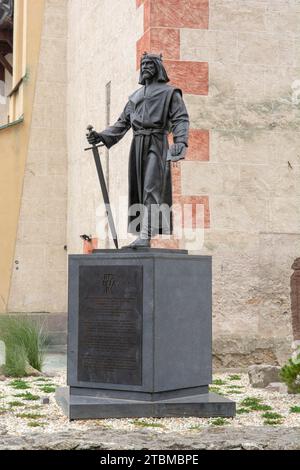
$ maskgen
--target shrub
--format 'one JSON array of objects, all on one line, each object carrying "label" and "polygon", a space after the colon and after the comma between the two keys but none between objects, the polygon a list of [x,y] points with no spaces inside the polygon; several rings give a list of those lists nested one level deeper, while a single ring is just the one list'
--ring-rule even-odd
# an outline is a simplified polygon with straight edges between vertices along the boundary
[{"label": "shrub", "polygon": [[5,375],[15,377],[21,377],[26,375],[26,367],[28,364],[35,369],[41,371],[44,357],[43,348],[46,343],[46,335],[44,334],[42,325],[38,322],[26,317],[13,315],[0,318],[0,338],[5,344],[6,356],[4,368]]},{"label": "shrub", "polygon": [[285,384],[287,385],[289,393],[300,393],[300,354],[299,352],[295,359],[291,357],[286,364],[282,367],[280,373],[280,377]]}]

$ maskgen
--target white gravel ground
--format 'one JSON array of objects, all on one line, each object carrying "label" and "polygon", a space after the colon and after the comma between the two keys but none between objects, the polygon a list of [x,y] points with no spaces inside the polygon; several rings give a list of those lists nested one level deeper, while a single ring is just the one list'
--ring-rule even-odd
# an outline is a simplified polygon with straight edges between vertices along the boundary
[{"label": "white gravel ground", "polygon": [[[15,379],[8,379],[0,382],[0,430],[17,436],[26,433],[38,432],[53,433],[69,430],[83,430],[95,427],[106,427],[125,431],[146,427],[160,433],[173,431],[183,432],[200,429],[209,426],[215,426],[219,424],[236,427],[245,426],[259,426],[264,425],[263,411],[253,411],[243,414],[237,414],[235,418],[223,420],[203,418],[188,418],[132,419],[106,419],[78,421],[69,422],[55,402],[54,393],[45,393],[40,387],[46,384],[54,384],[60,386],[65,384],[65,374],[60,372],[53,377],[47,379],[43,382],[34,377],[24,379],[30,386],[30,390],[15,390],[10,383]],[[214,380],[220,379],[226,383],[222,385],[215,385],[211,386],[218,389],[221,393],[237,402],[237,410],[244,407],[239,403],[247,397],[255,397],[261,399],[261,403],[272,407],[271,412],[279,413],[282,417],[281,423],[275,425],[289,427],[300,426],[300,413],[290,412],[290,408],[294,406],[300,407],[300,395],[281,394],[276,392],[269,392],[263,389],[253,389],[249,383],[247,374],[238,374],[239,380],[232,380],[233,374],[223,373],[214,375]],[[13,396],[28,391],[41,397],[49,396],[50,404],[41,405],[40,400],[28,401],[21,397]],[[21,417],[17,415],[25,413],[41,414],[41,417]],[[20,401],[23,405],[13,406],[9,404],[14,401]],[[231,386],[242,387],[230,391]]]}]

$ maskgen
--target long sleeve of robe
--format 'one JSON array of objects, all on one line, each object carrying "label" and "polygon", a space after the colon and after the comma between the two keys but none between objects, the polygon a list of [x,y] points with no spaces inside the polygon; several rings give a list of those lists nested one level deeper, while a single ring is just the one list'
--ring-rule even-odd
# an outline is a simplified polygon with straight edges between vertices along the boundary
[{"label": "long sleeve of robe", "polygon": [[130,128],[131,126],[130,120],[131,106],[130,102],[128,102],[125,107],[122,113],[116,122],[116,123],[108,127],[100,133],[106,147],[109,148],[115,144],[124,137],[124,136]]},{"label": "long sleeve of robe", "polygon": [[183,143],[188,146],[189,118],[185,104],[179,91],[175,90],[172,96],[169,109],[169,115],[168,117],[170,125],[170,129],[173,135],[173,139],[174,143]]}]

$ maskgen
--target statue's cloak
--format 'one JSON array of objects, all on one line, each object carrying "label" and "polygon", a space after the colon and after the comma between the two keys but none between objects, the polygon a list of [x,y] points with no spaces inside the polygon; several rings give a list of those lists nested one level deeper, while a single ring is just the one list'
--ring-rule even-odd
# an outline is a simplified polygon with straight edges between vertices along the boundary
[{"label": "statue's cloak", "polygon": [[[154,82],[147,86],[143,86],[131,95],[121,115],[115,124],[110,126],[100,133],[105,145],[109,148],[120,140],[131,127],[133,131],[133,140],[131,146],[129,160],[129,210],[128,231],[134,233],[140,230],[134,222],[136,215],[130,214],[130,206],[141,203],[145,206],[166,204],[171,208],[172,202],[171,169],[167,163],[168,135],[172,131],[174,143],[184,143],[187,147],[188,141],[189,117],[183,100],[181,90],[161,82]],[[172,233],[172,217],[168,222],[160,220],[158,226],[152,228],[154,233]]]}]

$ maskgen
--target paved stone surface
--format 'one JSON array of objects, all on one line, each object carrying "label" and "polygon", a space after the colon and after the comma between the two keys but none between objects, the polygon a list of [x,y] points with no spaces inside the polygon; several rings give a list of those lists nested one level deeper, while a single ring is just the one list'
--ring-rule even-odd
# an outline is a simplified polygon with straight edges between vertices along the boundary
[{"label": "paved stone surface", "polygon": [[37,433],[20,436],[6,435],[0,429],[0,450],[42,449],[47,450],[74,449],[78,450],[87,449],[101,450],[124,449],[168,449],[179,450],[183,449],[210,450],[254,450],[258,449],[265,450],[300,450],[300,428],[290,428],[282,427],[276,428],[266,426],[262,427],[235,428],[227,427],[213,428],[186,433],[168,433],[160,434],[156,431],[145,429],[134,432],[127,432],[105,429],[91,429],[83,433],[79,431],[65,432],[55,434],[41,434]]}]

